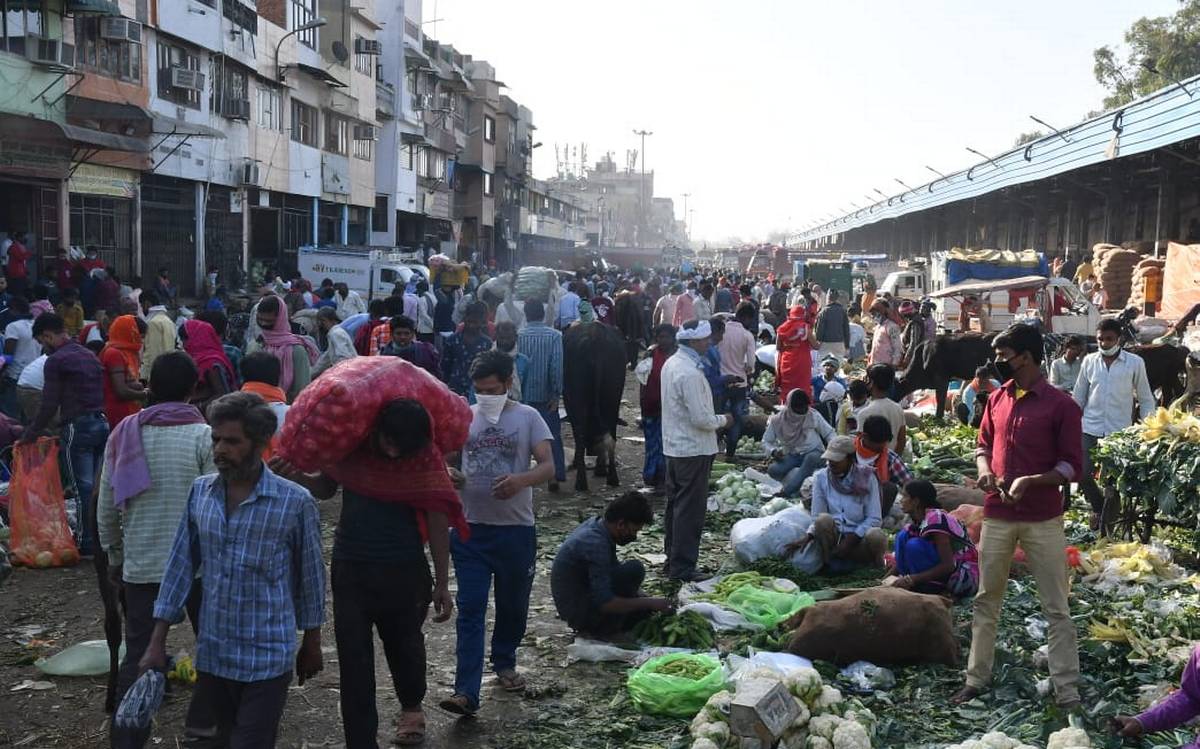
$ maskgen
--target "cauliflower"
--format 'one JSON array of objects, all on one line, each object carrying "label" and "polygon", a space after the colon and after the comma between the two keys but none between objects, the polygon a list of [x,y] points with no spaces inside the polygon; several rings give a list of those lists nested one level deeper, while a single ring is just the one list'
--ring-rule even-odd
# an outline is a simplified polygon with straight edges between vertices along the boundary
[{"label": "cauliflower", "polygon": [[844,712],[842,716],[846,721],[853,721],[862,725],[870,736],[874,736],[878,723],[878,719],[872,711],[864,707],[859,703]]},{"label": "cauliflower", "polygon": [[805,749],[834,749],[831,741],[823,737],[810,735],[806,740]]},{"label": "cauliflower", "polygon": [[697,719],[703,716],[707,719],[703,722],[727,722],[731,703],[733,696],[728,690],[723,690],[713,694],[707,701],[704,707],[698,715]]},{"label": "cauliflower", "polygon": [[851,721],[843,721],[835,730],[833,738],[834,749],[870,749],[871,745],[870,739],[866,730],[862,725]]},{"label": "cauliflower", "polygon": [[708,739],[719,745],[726,743],[730,737],[730,733],[729,726],[725,723],[718,722],[702,724],[699,728],[692,731],[693,738],[700,739]]},{"label": "cauliflower", "polygon": [[833,715],[815,715],[809,720],[808,729],[810,736],[814,736],[824,738],[832,741],[836,728],[844,721],[840,717]]},{"label": "cauliflower", "polygon": [[840,691],[833,687],[827,686],[823,686],[819,696],[813,701],[810,704],[814,712],[820,713],[829,711],[843,701],[843,697]]},{"label": "cauliflower", "polygon": [[691,749],[721,749],[720,745],[706,738],[702,738],[695,740],[692,744]]},{"label": "cauliflower", "polygon": [[793,721],[791,725],[793,728],[806,726],[811,718],[811,714],[809,709],[805,702],[797,697],[793,697],[799,711],[798,717]]},{"label": "cauliflower", "polygon": [[1017,746],[1019,742],[999,731],[994,731],[983,735],[980,739],[980,743],[987,749],[1013,749]]},{"label": "cauliflower", "polygon": [[1080,728],[1068,727],[1051,734],[1048,740],[1047,749],[1091,749],[1092,745],[1088,736],[1084,730]]},{"label": "cauliflower", "polygon": [[820,695],[823,684],[820,674],[815,669],[808,667],[792,670],[785,678],[785,684],[793,695],[809,703],[817,699]]},{"label": "cauliflower", "polygon": [[779,745],[779,749],[806,749],[806,745],[808,736],[807,731],[803,728],[797,728],[793,723],[793,727],[786,730],[781,739]]}]

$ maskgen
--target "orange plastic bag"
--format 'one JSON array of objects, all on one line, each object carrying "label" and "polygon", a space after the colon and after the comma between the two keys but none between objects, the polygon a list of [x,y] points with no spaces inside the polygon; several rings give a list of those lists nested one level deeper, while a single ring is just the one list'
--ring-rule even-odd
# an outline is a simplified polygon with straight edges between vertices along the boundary
[{"label": "orange plastic bag", "polygon": [[13,474],[10,486],[10,511],[13,563],[30,567],[73,566],[80,558],[67,521],[64,496],[58,465],[58,439],[41,438],[32,444],[17,444],[14,449]]}]

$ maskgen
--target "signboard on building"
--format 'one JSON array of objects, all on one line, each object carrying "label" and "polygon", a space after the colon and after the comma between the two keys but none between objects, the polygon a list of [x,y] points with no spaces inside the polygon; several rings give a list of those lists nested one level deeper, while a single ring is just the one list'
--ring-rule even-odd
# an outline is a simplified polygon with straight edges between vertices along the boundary
[{"label": "signboard on building", "polygon": [[79,165],[70,178],[68,184],[69,192],[83,194],[102,195],[127,199],[135,198],[139,178],[137,172],[119,168],[85,163]]},{"label": "signboard on building", "polygon": [[70,167],[71,149],[65,141],[52,144],[6,134],[0,137],[0,170],[7,175],[61,179],[66,176]]}]

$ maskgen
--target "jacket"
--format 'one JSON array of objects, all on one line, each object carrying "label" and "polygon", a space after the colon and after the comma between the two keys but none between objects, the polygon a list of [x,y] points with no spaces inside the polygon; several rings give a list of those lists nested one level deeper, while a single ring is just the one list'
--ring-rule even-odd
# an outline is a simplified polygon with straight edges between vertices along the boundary
[{"label": "jacket", "polygon": [[815,332],[817,341],[824,343],[841,343],[849,347],[850,339],[849,317],[844,307],[838,302],[831,302],[818,315]]}]

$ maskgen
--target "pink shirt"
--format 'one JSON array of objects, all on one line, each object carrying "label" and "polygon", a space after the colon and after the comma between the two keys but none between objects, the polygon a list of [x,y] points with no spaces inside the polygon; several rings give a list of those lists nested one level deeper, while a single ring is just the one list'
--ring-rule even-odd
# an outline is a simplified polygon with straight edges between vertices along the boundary
[{"label": "pink shirt", "polygon": [[755,367],[755,347],[756,342],[754,336],[738,322],[732,320],[727,322],[723,339],[718,346],[721,362],[720,370],[722,375],[729,376],[735,376],[746,379],[748,372],[753,372]]}]

